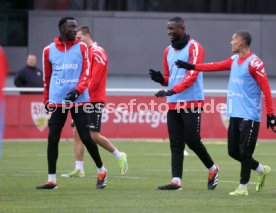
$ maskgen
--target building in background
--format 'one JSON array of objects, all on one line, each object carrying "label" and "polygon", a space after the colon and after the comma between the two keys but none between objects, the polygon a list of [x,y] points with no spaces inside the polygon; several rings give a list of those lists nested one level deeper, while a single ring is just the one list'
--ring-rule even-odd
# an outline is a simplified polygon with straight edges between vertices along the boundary
[{"label": "building in background", "polygon": [[194,0],[23,0],[25,1],[19,0],[1,0],[0,19],[0,25],[2,29],[0,33],[0,44],[4,46],[27,46],[28,30],[28,10],[83,10],[106,11],[135,11],[158,12],[173,12],[196,13],[213,13],[236,14],[276,14],[276,1],[272,0]]},{"label": "building in background", "polygon": [[[276,36],[276,1],[268,0],[130,0],[14,0],[1,0],[0,15],[0,42],[3,46],[10,63],[9,82],[5,85],[11,88],[16,71],[25,63],[28,53],[36,53],[38,60],[38,66],[42,64],[41,56],[43,47],[51,42],[53,37],[58,34],[57,21],[63,16],[74,16],[78,21],[78,25],[89,25],[95,32],[95,38],[109,52],[110,60],[110,68],[107,83],[107,88],[142,88],[152,88],[157,89],[148,76],[148,69],[155,68],[162,70],[162,57],[160,53],[167,45],[166,27],[163,26],[171,18],[175,16],[182,16],[193,38],[200,40],[205,48],[205,61],[223,60],[230,55],[229,45],[232,33],[244,28],[252,32],[254,39],[254,50],[265,62],[272,89],[276,90],[276,66],[275,55],[276,43],[272,42]],[[44,107],[40,97],[34,97],[28,98],[13,96],[12,107],[18,108],[25,105],[27,113],[20,113],[20,131],[15,130],[19,122],[15,119],[5,123],[11,127],[7,135],[18,138],[27,137],[19,134],[27,132],[35,137],[45,130],[47,123],[47,117],[43,117]],[[227,73],[212,74],[204,74],[204,89],[227,89]],[[162,114],[152,116],[153,123],[149,124],[142,123],[143,128],[137,128],[137,123],[133,124],[133,130],[125,132],[129,133],[135,131],[143,133],[150,129],[150,133],[154,130],[157,135],[160,131],[156,127],[162,120]],[[134,94],[140,95],[141,102],[152,99],[152,93]],[[219,120],[215,122],[213,114],[202,124],[220,124]],[[120,114],[115,118],[110,116],[105,122],[121,120]],[[110,95],[108,102],[117,101],[122,101],[114,96]],[[214,137],[210,131],[205,131],[204,137]],[[28,129],[34,122],[36,126],[34,132]],[[128,97],[122,96],[124,102],[129,102]],[[7,112],[9,115],[18,116],[19,114]],[[115,131],[118,129],[110,127],[104,129],[111,129]],[[223,125],[228,121],[223,118]],[[218,113],[216,119],[221,119]],[[71,138],[71,128],[68,132]],[[14,110],[10,106],[8,110]],[[16,111],[21,112],[21,108]],[[221,133],[224,131],[215,131]]]},{"label": "building in background", "polygon": [[[0,44],[3,45],[10,63],[10,76],[15,74],[25,62],[27,55],[31,52],[36,53],[38,60],[38,67],[41,68],[41,54],[43,46],[50,42],[49,38],[53,37],[57,31],[57,27],[52,24],[56,18],[65,15],[75,15],[81,25],[88,25],[97,31],[95,37],[110,53],[110,76],[115,77],[110,79],[120,78],[123,74],[125,79],[133,75],[146,76],[148,68],[155,67],[162,69],[161,58],[159,58],[160,52],[165,46],[166,31],[163,26],[165,22],[177,12],[177,15],[185,16],[186,23],[191,30],[192,36],[202,41],[206,47],[206,60],[210,61],[219,59],[217,53],[228,49],[229,43],[226,36],[245,27],[253,33],[255,40],[257,54],[262,57],[267,65],[268,75],[276,76],[274,55],[276,44],[268,42],[276,37],[276,1],[272,0],[150,0],[23,0],[1,0],[0,17]],[[146,44],[153,38],[155,39],[154,46]],[[150,82],[141,79],[147,87],[151,86]],[[138,81],[138,77],[128,81],[132,86],[134,81]],[[227,74],[214,74],[212,76],[224,76]],[[12,79],[6,85],[13,86]],[[216,85],[207,81],[206,85]],[[148,54],[140,54],[144,52]]]}]

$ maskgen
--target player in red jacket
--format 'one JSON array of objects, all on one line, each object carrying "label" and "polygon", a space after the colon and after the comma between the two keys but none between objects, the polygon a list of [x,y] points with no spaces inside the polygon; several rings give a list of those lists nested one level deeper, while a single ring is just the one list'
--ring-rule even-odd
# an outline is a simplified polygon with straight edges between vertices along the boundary
[{"label": "player in red jacket", "polygon": [[[76,37],[85,43],[86,43],[90,51],[91,77],[89,85],[89,89],[90,101],[92,105],[94,110],[90,113],[90,127],[91,136],[96,143],[101,146],[108,151],[113,154],[118,161],[120,167],[120,171],[121,175],[125,175],[128,168],[127,157],[126,153],[120,152],[107,138],[100,134],[101,124],[102,111],[104,107],[104,103],[106,102],[106,81],[108,70],[108,58],[107,54],[104,49],[92,40],[92,33],[88,26],[83,26],[78,29]],[[74,139],[75,169],[71,172],[67,174],[62,174],[62,177],[84,177],[85,175],[83,164],[84,148],[83,144],[75,127],[73,131]]]},{"label": "player in red jacket", "polygon": [[[48,165],[48,179],[47,183],[36,187],[36,189],[56,189],[57,187],[56,166],[58,158],[58,146],[62,130],[64,126],[69,110],[75,122],[76,127],[91,157],[96,164],[98,175],[96,187],[99,189],[105,188],[107,180],[107,171],[102,162],[97,145],[92,139],[87,125],[89,124],[89,115],[84,106],[87,102],[89,105],[89,97],[87,89],[90,67],[88,57],[88,50],[86,44],[76,39],[77,23],[73,17],[65,17],[60,19],[58,26],[59,27],[60,35],[53,43],[44,48],[43,55],[44,87],[44,101],[46,109],[53,112],[52,113],[48,123],[49,130],[48,139],[47,155]],[[55,109],[51,110],[54,104],[57,105]]]},{"label": "player in red jacket", "polygon": [[2,90],[4,86],[6,78],[8,71],[8,63],[3,50],[1,46],[0,48],[0,155],[1,153],[1,148],[2,140],[3,128],[4,124],[3,126],[4,119],[3,121],[4,114],[4,110],[3,95]]},{"label": "player in red jacket", "polygon": [[273,113],[271,92],[264,66],[262,60],[252,52],[250,47],[252,39],[250,33],[246,31],[238,31],[232,37],[231,43],[232,51],[236,54],[224,61],[204,64],[194,64],[179,60],[175,64],[178,68],[191,69],[201,71],[222,71],[226,70],[230,71],[227,98],[227,114],[230,119],[230,123],[228,129],[228,155],[241,163],[240,180],[240,185],[235,191],[228,193],[232,196],[247,196],[248,194],[247,186],[250,179],[251,170],[257,171],[258,175],[258,180],[256,186],[256,191],[259,192],[264,185],[265,180],[270,171],[270,167],[263,165],[254,158],[253,155],[257,141],[261,118],[262,94],[263,93],[265,97],[267,120],[267,128],[271,127],[273,131],[276,122]]},{"label": "player in red jacket", "polygon": [[218,183],[219,169],[215,164],[203,143],[202,143],[200,134],[201,110],[204,101],[203,86],[203,75],[192,70],[179,69],[175,65],[176,60],[180,60],[189,61],[195,63],[202,63],[204,58],[204,50],[200,43],[191,38],[189,34],[186,31],[184,19],[180,17],[174,17],[168,21],[167,28],[167,33],[171,41],[171,45],[164,50],[164,77],[160,71],[150,70],[151,79],[156,82],[168,87],[168,90],[160,90],[154,95],[157,97],[163,97],[167,96],[167,103],[169,107],[167,114],[167,123],[170,142],[171,156],[171,168],[172,180],[167,184],[156,187],[160,190],[182,190],[182,182],[184,159],[183,153],[186,145],[196,154],[204,165],[208,170],[208,177],[207,186],[209,190],[214,190],[217,186]]},{"label": "player in red jacket", "polygon": [[3,98],[3,94],[2,89],[4,87],[6,78],[8,71],[8,62],[5,55],[4,51],[1,46],[0,49],[0,100],[1,102]]}]

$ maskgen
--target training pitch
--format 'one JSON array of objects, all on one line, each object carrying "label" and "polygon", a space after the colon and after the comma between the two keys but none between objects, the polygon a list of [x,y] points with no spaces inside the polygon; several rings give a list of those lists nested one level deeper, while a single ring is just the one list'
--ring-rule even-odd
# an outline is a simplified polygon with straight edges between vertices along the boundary
[{"label": "training pitch", "polygon": [[108,180],[107,187],[103,190],[97,190],[95,186],[96,182],[96,168],[89,156],[85,153],[85,178],[61,178],[61,174],[73,170],[74,166],[73,151],[73,143],[69,141],[61,141],[59,147],[59,157],[57,166],[58,190],[36,190],[35,186],[44,184],[47,180],[46,142],[4,142],[0,164],[0,213],[66,213],[85,213],[98,212],[102,213],[123,212],[147,213],[162,212],[167,213],[171,212],[204,213],[208,212],[231,213],[236,212],[252,213],[259,212],[263,213],[276,212],[275,200],[276,196],[276,153],[276,142],[258,142],[255,152],[254,157],[266,165],[270,165],[272,170],[267,179],[264,189],[260,192],[255,192],[255,186],[257,179],[256,172],[252,171],[249,186],[249,197],[231,197],[227,194],[236,189],[239,183],[240,164],[230,158],[227,154],[227,143],[206,143],[207,148],[216,164],[220,166],[219,185],[215,191],[207,191],[207,171],[196,155],[187,148],[189,155],[184,158],[183,191],[155,191],[156,186],[164,184],[170,181],[170,155],[168,142],[135,142],[131,141],[123,142],[113,142],[117,147],[128,154],[129,168],[127,176],[120,176],[118,164],[113,155],[102,149],[100,151],[105,166],[108,170]]}]

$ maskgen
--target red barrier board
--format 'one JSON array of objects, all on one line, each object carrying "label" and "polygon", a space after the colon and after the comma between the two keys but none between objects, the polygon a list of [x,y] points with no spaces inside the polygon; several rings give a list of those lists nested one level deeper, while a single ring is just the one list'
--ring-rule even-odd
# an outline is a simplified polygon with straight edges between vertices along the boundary
[{"label": "red barrier board", "polygon": [[[168,138],[166,119],[166,104],[164,99],[147,96],[108,96],[107,102],[102,119],[102,129],[101,133],[107,137],[112,138],[132,138],[136,139],[143,138],[159,138],[164,139]],[[49,117],[46,113],[42,101],[42,95],[8,95],[4,96],[5,104],[5,118],[4,139],[46,139],[48,134],[47,122]],[[227,126],[229,121],[221,111],[225,105],[226,97],[211,97],[209,96],[205,98],[204,112],[202,113],[201,132],[202,138],[209,139],[226,139],[227,135]],[[259,134],[259,139],[276,139],[276,133],[266,129],[266,117],[265,108],[263,103],[262,121]],[[69,115],[62,133],[62,138],[72,138],[72,129],[70,126],[71,116]],[[273,99],[274,109],[276,109],[276,97]]]}]

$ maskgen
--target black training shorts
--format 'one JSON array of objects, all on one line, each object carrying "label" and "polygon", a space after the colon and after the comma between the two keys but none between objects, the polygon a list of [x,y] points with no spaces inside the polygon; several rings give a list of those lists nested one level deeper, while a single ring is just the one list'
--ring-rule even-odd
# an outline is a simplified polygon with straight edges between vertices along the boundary
[{"label": "black training shorts", "polygon": [[[102,113],[104,107],[104,103],[102,102],[92,102],[91,105],[91,109],[89,113],[89,123],[88,128],[89,126],[90,131],[100,132],[101,127],[101,123]],[[75,127],[74,121],[72,119],[71,127]]]}]

